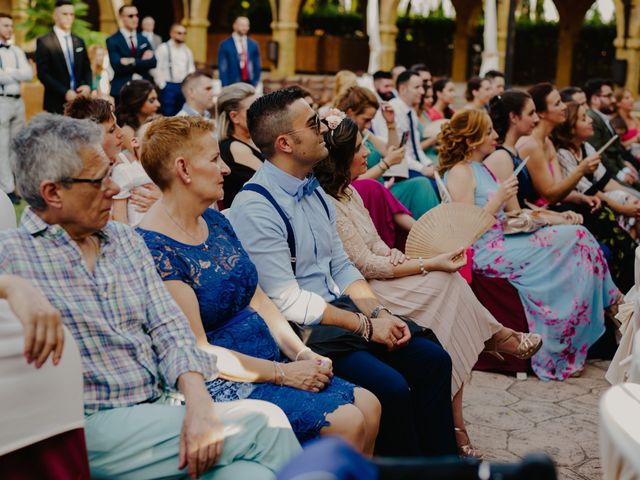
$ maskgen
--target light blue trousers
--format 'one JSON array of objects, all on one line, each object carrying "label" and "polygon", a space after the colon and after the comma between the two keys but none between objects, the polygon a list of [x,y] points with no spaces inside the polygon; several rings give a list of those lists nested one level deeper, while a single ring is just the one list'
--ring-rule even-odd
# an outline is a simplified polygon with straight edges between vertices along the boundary
[{"label": "light blue trousers", "polygon": [[[185,410],[185,406],[173,406],[163,399],[158,402],[102,411],[86,417],[85,431],[92,479],[175,479],[187,477],[186,469],[178,471],[180,433]],[[256,479],[275,479],[276,473],[291,457],[300,452],[301,448],[283,412],[276,405],[256,400],[215,403],[216,413],[224,424],[225,439],[222,452],[213,468],[200,478],[221,480]]]}]

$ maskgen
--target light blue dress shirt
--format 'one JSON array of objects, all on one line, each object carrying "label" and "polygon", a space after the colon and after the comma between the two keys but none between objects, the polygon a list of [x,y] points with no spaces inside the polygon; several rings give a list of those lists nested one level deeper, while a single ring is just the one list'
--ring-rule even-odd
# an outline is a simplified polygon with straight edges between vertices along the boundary
[{"label": "light blue dress shirt", "polygon": [[319,198],[314,194],[297,199],[299,190],[304,181],[290,175],[266,160],[263,167],[257,171],[250,181],[267,189],[288,217],[295,235],[297,260],[295,276],[292,269],[285,224],[269,201],[263,195],[250,191],[242,191],[235,197],[228,217],[239,239],[257,268],[259,276],[259,285],[274,302],[288,320],[299,324],[312,325],[320,323],[328,302],[337,299],[352,282],[363,279],[360,273],[347,257],[335,227],[336,215],[333,203],[319,186],[330,213],[329,219]]}]

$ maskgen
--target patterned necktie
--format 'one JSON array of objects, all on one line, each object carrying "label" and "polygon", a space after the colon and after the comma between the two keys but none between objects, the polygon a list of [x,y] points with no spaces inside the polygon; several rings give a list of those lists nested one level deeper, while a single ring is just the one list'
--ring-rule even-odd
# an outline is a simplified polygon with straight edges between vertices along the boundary
[{"label": "patterned necktie", "polygon": [[130,48],[132,57],[134,57],[136,56],[137,50],[134,41],[134,37],[132,33],[130,36]]},{"label": "patterned necktie", "polygon": [[410,129],[409,133],[411,138],[412,148],[413,152],[415,156],[415,160],[419,162],[420,160],[416,143],[416,141],[414,133],[414,125],[412,116],[412,112],[411,109],[408,113]]},{"label": "patterned necktie", "polygon": [[71,35],[67,34],[65,35],[66,53],[68,63],[70,78],[70,86],[71,90],[75,90],[77,87],[77,85],[74,68],[74,59],[72,42]]},{"label": "patterned necktie", "polygon": [[248,59],[246,44],[246,39],[241,39],[241,62],[242,66],[241,71],[242,80],[246,82],[249,80]]}]

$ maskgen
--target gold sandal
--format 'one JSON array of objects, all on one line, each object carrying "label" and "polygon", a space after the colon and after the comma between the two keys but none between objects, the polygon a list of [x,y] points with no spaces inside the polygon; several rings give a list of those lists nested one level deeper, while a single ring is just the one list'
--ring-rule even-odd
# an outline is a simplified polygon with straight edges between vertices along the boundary
[{"label": "gold sandal", "polygon": [[[528,359],[530,358],[539,351],[543,343],[542,338],[539,334],[531,333],[527,333],[511,331],[509,335],[500,340],[489,339],[485,344],[485,349],[484,351],[494,356],[503,362],[505,360],[501,353],[505,353],[520,359]],[[510,351],[502,349],[504,344],[510,340],[514,335],[519,339],[519,344],[515,351]]]},{"label": "gold sandal", "polygon": [[454,427],[454,431],[456,436],[456,440],[457,444],[458,437],[464,436],[464,441],[468,442],[464,444],[458,444],[458,452],[460,457],[467,458],[471,458],[481,460],[485,459],[483,453],[472,445],[468,434],[465,428]]}]

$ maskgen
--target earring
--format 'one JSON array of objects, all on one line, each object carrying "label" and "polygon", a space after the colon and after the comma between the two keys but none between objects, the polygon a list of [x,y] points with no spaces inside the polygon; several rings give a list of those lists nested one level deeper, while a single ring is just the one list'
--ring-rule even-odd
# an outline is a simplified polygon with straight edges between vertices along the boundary
[{"label": "earring", "polygon": [[191,179],[189,176],[186,180],[186,183],[191,183]]}]

